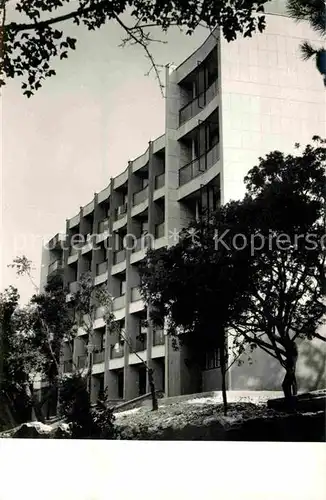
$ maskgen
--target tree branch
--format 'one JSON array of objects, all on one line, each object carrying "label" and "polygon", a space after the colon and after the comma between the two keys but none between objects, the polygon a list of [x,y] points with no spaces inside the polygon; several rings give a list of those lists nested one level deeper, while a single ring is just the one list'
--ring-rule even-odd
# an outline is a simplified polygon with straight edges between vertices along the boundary
[{"label": "tree branch", "polygon": [[94,5],[87,7],[78,9],[69,13],[42,21],[38,21],[31,23],[23,23],[19,24],[12,22],[5,26],[5,29],[12,31],[16,33],[23,31],[27,31],[39,29],[47,27],[51,25],[55,24],[72,19],[83,14],[86,14],[94,10],[96,10],[107,2],[107,0],[103,0],[95,6]]},{"label": "tree branch", "polygon": [[[122,44],[125,44],[133,40],[135,44],[140,45],[144,50],[148,59],[149,59],[152,66],[151,67],[148,73],[153,69],[154,69],[155,74],[158,81],[162,97],[165,98],[163,90],[164,86],[161,80],[160,74],[157,66],[151,53],[148,48],[148,44],[150,41],[154,41],[162,43],[166,43],[166,42],[159,40],[150,39],[149,36],[144,33],[141,27],[136,24],[135,26],[131,28],[125,25],[121,19],[115,14],[113,16],[121,27],[125,30],[129,38],[125,39]],[[138,37],[134,33],[134,31],[138,31]]]}]

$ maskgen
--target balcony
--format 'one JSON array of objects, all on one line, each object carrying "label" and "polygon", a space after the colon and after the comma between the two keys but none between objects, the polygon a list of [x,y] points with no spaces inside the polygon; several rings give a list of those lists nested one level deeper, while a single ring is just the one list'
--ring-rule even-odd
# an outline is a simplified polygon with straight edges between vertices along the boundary
[{"label": "balcony", "polygon": [[99,222],[98,227],[98,233],[101,234],[105,232],[105,231],[109,231],[109,218],[108,218]]},{"label": "balcony", "polygon": [[104,362],[105,358],[105,352],[103,349],[102,351],[94,353],[93,356],[93,363],[100,363]]},{"label": "balcony", "polygon": [[69,283],[68,288],[69,288],[69,292],[72,294],[73,294],[77,293],[78,287],[78,282],[76,281]]},{"label": "balcony", "polygon": [[154,329],[153,332],[153,346],[164,345],[165,343],[165,339],[164,330],[162,329]]},{"label": "balcony", "polygon": [[98,307],[95,311],[95,319],[103,318],[103,317],[106,312],[106,307],[104,306],[100,306],[102,307]]},{"label": "balcony", "polygon": [[124,356],[124,346],[120,344],[116,345],[111,345],[110,354],[110,359],[115,359],[120,358]]},{"label": "balcony", "polygon": [[145,201],[148,197],[148,186],[133,195],[133,206],[137,205]]},{"label": "balcony", "polygon": [[114,253],[114,264],[118,264],[124,261],[126,257],[126,250],[124,249],[121,250]]},{"label": "balcony", "polygon": [[219,144],[216,144],[208,151],[199,157],[182,167],[179,171],[179,186],[183,185],[202,174],[214,165],[219,159]]},{"label": "balcony", "polygon": [[87,363],[87,355],[85,354],[77,357],[77,369],[81,369],[85,368],[85,367]]},{"label": "balcony", "polygon": [[155,238],[157,239],[161,238],[165,236],[165,223],[163,222],[164,223],[158,224],[155,227]]},{"label": "balcony", "polygon": [[68,360],[63,361],[63,372],[65,373],[69,373],[73,371],[73,364],[72,359]]},{"label": "balcony", "polygon": [[62,269],[63,264],[62,259],[57,259],[48,266],[48,275],[49,275],[54,272],[60,269]]},{"label": "balcony", "polygon": [[69,256],[77,255],[82,245],[80,244],[75,243],[74,245],[70,247],[69,252]]},{"label": "balcony", "polygon": [[132,251],[133,253],[136,252],[143,250],[146,250],[148,246],[148,243],[146,235],[148,233],[141,235],[141,238],[139,238],[133,242],[133,246]]},{"label": "balcony", "polygon": [[118,207],[115,211],[115,220],[119,220],[123,218],[127,215],[127,203],[124,203],[124,204]]},{"label": "balcony", "polygon": [[108,268],[108,262],[106,261],[103,262],[96,265],[96,276],[99,276],[107,272]]},{"label": "balcony", "polygon": [[165,173],[163,173],[161,174],[156,176],[155,179],[155,190],[159,189],[163,187],[164,187],[165,183]]},{"label": "balcony", "polygon": [[125,308],[125,295],[121,295],[121,296],[114,298],[113,305],[113,310],[118,310],[123,308],[124,306]]},{"label": "balcony", "polygon": [[215,80],[206,90],[197,96],[182,108],[180,109],[179,114],[179,126],[181,125],[195,116],[206,106],[210,103],[217,94],[218,88],[217,80]]},{"label": "balcony", "polygon": [[136,339],[133,343],[133,345],[135,352],[138,352],[146,350],[147,346],[147,336],[146,334],[142,334],[142,340],[138,339]]},{"label": "balcony", "polygon": [[139,287],[133,287],[131,290],[131,301],[134,302],[140,300],[142,300],[142,298]]}]

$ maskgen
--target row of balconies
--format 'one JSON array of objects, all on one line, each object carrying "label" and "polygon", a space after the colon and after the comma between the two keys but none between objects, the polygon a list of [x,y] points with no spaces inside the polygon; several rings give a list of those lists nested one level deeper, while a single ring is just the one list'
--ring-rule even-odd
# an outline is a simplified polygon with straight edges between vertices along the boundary
[{"label": "row of balconies", "polygon": [[[132,206],[136,206],[142,203],[148,199],[148,195],[149,191],[148,184],[146,187],[133,194],[132,199]],[[125,216],[127,212],[128,206],[126,202],[116,208],[115,213],[115,220],[119,220]],[[155,190],[159,189],[163,187],[165,183],[165,173],[155,176],[154,183]]]},{"label": "row of balconies", "polygon": [[[121,295],[121,296],[115,298],[114,301],[113,306],[114,310],[117,310],[122,308],[125,307],[125,295]],[[134,302],[140,300],[142,300],[142,298],[139,287],[133,287],[131,290],[131,301]],[[72,294],[76,293],[78,289],[78,283],[79,282],[76,281],[69,283],[69,292]],[[95,319],[101,318],[103,315],[103,308],[100,307],[96,310],[95,315]]]},{"label": "row of balconies", "polygon": [[[144,234],[143,237],[139,238],[135,240],[132,246],[131,251],[134,253],[147,248],[147,242]],[[122,262],[126,259],[126,249],[122,249],[114,252],[113,261],[114,264],[118,264]],[[154,235],[155,239],[163,238],[165,233],[165,222],[156,225]],[[62,259],[58,259],[49,265],[48,270],[48,275],[49,275],[56,270],[63,267],[63,263]],[[104,273],[108,270],[108,265],[107,261],[97,264],[96,269],[96,277]],[[70,248],[70,255],[76,255],[84,245],[82,244],[76,244]]]},{"label": "row of balconies", "polygon": [[[118,343],[110,346],[109,359],[116,359],[124,357],[124,345]],[[153,346],[164,345],[165,341],[165,337],[163,329],[155,329],[153,332]],[[105,360],[105,350],[101,350],[93,353],[93,364],[103,363]],[[81,369],[85,368],[87,364],[88,354],[82,354],[77,357],[76,368]],[[64,373],[73,372],[73,363],[72,359],[63,361],[63,369]],[[143,341],[136,341],[134,344],[134,348],[135,352],[146,350],[146,339]]]}]

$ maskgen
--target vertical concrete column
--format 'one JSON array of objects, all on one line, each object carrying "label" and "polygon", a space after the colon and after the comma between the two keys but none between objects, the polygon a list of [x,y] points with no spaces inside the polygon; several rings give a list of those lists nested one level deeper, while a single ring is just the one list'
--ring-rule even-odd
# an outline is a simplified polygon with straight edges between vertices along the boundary
[{"label": "vertical concrete column", "polygon": [[[107,290],[111,297],[114,295],[114,282],[111,273],[113,262],[113,242],[112,229],[114,218],[114,208],[115,210],[114,199],[113,180],[111,177],[110,184],[110,193],[109,198],[110,202],[109,211],[109,235],[106,241],[105,239],[106,256],[108,264],[108,271]],[[104,383],[109,399],[118,399],[118,391],[117,376],[113,372],[109,370],[110,348],[111,344],[113,344],[115,340],[110,333],[106,327],[105,352],[105,362]]]},{"label": "vertical concrete column", "polygon": [[[180,217],[180,205],[178,201],[179,176],[180,158],[180,146],[177,140],[177,131],[179,124],[179,110],[181,106],[180,97],[180,89],[173,71],[176,68],[172,66],[167,66],[166,71],[166,105],[165,118],[166,122],[165,127],[165,167],[166,171],[165,178],[165,233],[167,236],[167,245],[171,246],[177,243],[177,232],[181,230]],[[181,354],[180,350],[175,351],[172,346],[172,340],[166,335],[165,348],[165,389],[167,397],[181,394]]]},{"label": "vertical concrete column", "polygon": [[91,272],[93,280],[96,276],[96,269],[97,265],[99,262],[100,251],[97,249],[98,245],[96,243],[96,236],[98,233],[98,226],[101,219],[101,209],[98,203],[98,197],[97,193],[94,193],[94,214],[93,218],[92,237],[92,247],[93,245],[92,253],[92,257]]},{"label": "vertical concrete column", "polygon": [[[86,271],[86,267],[85,262],[81,254],[81,250],[79,248],[78,254],[77,273],[77,281],[79,281],[82,275]],[[85,230],[85,226],[83,214],[83,207],[80,207],[80,219],[79,230],[79,234],[83,235]]]},{"label": "vertical concrete column", "polygon": [[[222,59],[221,54],[221,43],[217,43],[216,47],[218,66],[218,91],[220,98],[220,103],[218,109],[219,134],[219,154],[221,167],[220,180],[220,193],[221,199],[220,201],[222,205],[226,202],[225,198],[224,187],[224,168],[223,133],[223,94],[221,82],[222,82],[222,67],[221,63]],[[221,29],[217,29],[216,35],[220,40],[221,36]]]},{"label": "vertical concrete column", "polygon": [[[151,235],[148,239],[148,247],[151,248],[153,247],[153,241],[155,237],[155,226],[157,223],[157,212],[155,204],[153,198],[155,187],[155,177],[161,173],[159,169],[159,164],[155,157],[153,153],[153,143],[149,141],[149,179],[148,194],[149,198],[148,213],[148,231],[149,235]],[[152,324],[150,320],[150,303],[147,308],[147,320],[148,324],[147,329],[147,343],[146,347],[147,351],[147,364],[149,368],[153,369],[152,357],[153,335],[153,328]],[[146,380],[146,392],[150,392],[149,380],[147,375]]]},{"label": "vertical concrete column", "polygon": [[[134,267],[130,265],[131,250],[128,248],[126,251],[126,302],[125,309],[126,313],[125,320],[125,334],[129,341],[133,342],[134,332],[134,322],[132,316],[129,312],[131,297],[131,289],[138,284],[137,281],[138,274]],[[130,349],[127,341],[124,345],[124,400],[132,399],[137,393],[137,380],[134,369],[129,364],[129,357]],[[129,162],[128,167],[128,198],[127,202],[128,206],[127,211],[127,235],[132,234],[133,222],[131,217],[132,201],[133,193],[134,195],[135,181],[132,171],[132,162]],[[127,246],[130,247],[130,243],[129,238],[126,240]]]},{"label": "vertical concrete column", "polygon": [[68,265],[67,263],[69,255],[69,247],[70,243],[69,228],[69,221],[70,220],[66,219],[66,231],[64,244],[63,253],[63,263],[64,269],[63,276],[64,286],[66,287],[68,284],[69,280]]},{"label": "vertical concrete column", "polygon": [[42,244],[41,265],[40,289],[41,292],[44,291],[44,287],[45,287],[47,283],[48,269],[50,262],[50,251],[48,247],[47,246],[48,242],[45,242],[43,239]]}]

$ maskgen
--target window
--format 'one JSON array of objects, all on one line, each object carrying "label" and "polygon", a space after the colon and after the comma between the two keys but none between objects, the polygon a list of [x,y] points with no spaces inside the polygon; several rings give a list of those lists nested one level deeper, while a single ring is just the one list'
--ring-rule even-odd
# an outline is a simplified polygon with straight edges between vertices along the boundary
[{"label": "window", "polygon": [[99,377],[99,390],[98,397],[99,399],[103,399],[105,395],[104,380],[104,375],[100,376]]},{"label": "window", "polygon": [[144,235],[148,233],[148,223],[147,221],[143,221],[142,223],[141,221],[141,234]]},{"label": "window", "polygon": [[198,95],[198,75],[196,75],[196,79],[194,80],[192,89],[193,95],[193,99],[197,97]]},{"label": "window", "polygon": [[200,153],[199,137],[198,136],[194,138],[193,143],[193,158],[195,159],[199,157]]},{"label": "window", "polygon": [[219,367],[219,357],[218,350],[215,350],[211,352],[207,352],[205,356],[205,370],[215,369]]},{"label": "window", "polygon": [[124,236],[126,235],[119,233],[114,233],[115,243],[115,247],[116,251],[119,251],[124,249]]},{"label": "window", "polygon": [[205,131],[206,150],[208,151],[209,150],[216,145],[219,141],[219,131],[218,122],[213,121],[215,122],[210,122],[206,124]]},{"label": "window", "polygon": [[105,331],[102,335],[101,333],[100,340],[100,350],[103,351],[105,350],[106,344],[106,336]]},{"label": "window", "polygon": [[125,295],[126,291],[126,281],[121,281],[120,284],[120,296]]}]

